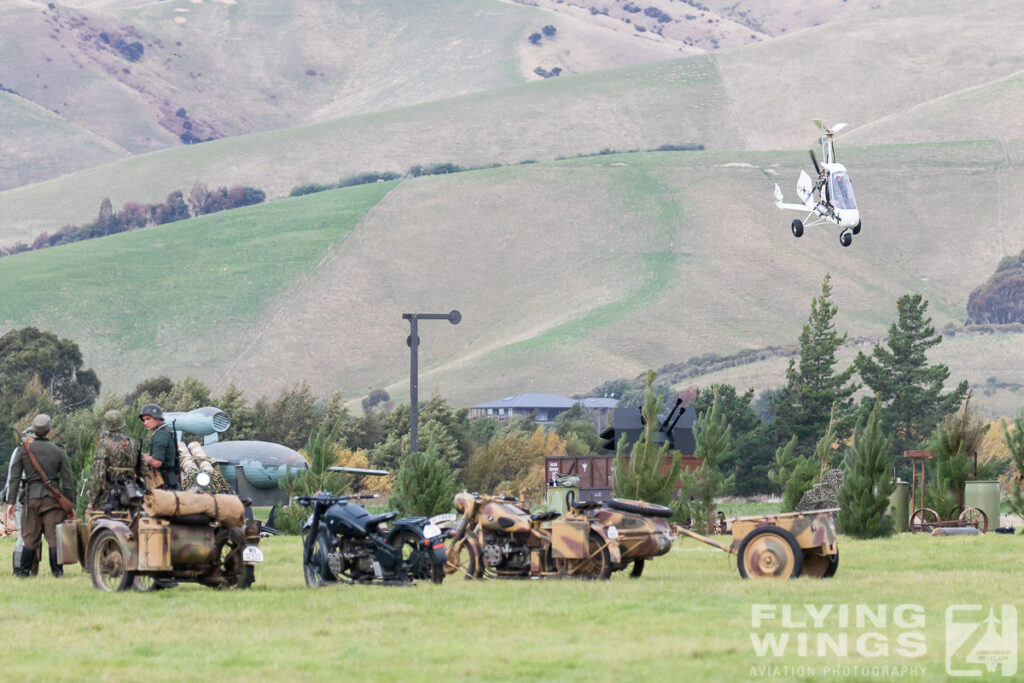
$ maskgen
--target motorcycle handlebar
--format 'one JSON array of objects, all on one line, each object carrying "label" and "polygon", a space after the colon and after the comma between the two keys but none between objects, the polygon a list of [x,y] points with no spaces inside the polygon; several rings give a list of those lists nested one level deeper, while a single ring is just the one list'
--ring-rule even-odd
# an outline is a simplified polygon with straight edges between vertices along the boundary
[{"label": "motorcycle handlebar", "polygon": [[330,505],[350,500],[371,499],[379,497],[379,494],[350,494],[341,496],[315,495],[309,495],[295,496],[292,500],[300,505],[307,506],[318,503]]}]

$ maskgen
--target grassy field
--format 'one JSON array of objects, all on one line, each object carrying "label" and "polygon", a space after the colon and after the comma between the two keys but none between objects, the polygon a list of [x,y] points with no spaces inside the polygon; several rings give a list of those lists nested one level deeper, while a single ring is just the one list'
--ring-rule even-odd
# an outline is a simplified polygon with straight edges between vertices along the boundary
[{"label": "grassy field", "polygon": [[[345,587],[309,590],[302,581],[296,537],[271,537],[262,542],[267,562],[258,568],[253,590],[219,592],[187,584],[156,594],[105,594],[93,589],[88,576],[71,566],[64,580],[42,577],[22,582],[0,573],[0,623],[7,635],[2,672],[7,680],[145,680],[588,681],[728,681],[767,678],[775,680],[890,680],[889,668],[906,666],[901,679],[945,680],[945,613],[951,605],[974,604],[999,613],[1003,605],[1024,609],[1021,538],[991,534],[980,537],[901,536],[869,542],[840,538],[841,564],[834,580],[742,581],[731,556],[689,540],[679,540],[669,554],[650,563],[641,579],[633,581],[620,572],[607,582],[449,580],[441,585],[419,584],[413,588]],[[811,633],[811,652],[804,657],[790,645],[786,656],[759,656],[754,642],[785,634]],[[815,654],[818,635],[848,638],[847,656]],[[857,609],[885,614],[885,624],[856,623]],[[815,627],[805,608],[808,604],[818,612],[833,605],[831,615]],[[0,540],[0,557],[9,558],[14,540]],[[848,625],[838,619],[841,608],[850,612]],[[766,616],[755,628],[754,613]],[[911,645],[913,657],[900,656]]]}]

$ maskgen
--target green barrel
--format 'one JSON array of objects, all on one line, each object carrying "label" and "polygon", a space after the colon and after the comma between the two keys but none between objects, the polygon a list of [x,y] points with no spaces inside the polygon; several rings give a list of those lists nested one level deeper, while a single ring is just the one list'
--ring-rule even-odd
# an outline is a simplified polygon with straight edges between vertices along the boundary
[{"label": "green barrel", "polygon": [[907,532],[909,529],[909,492],[910,486],[909,482],[897,480],[895,489],[890,496],[890,503],[889,514],[893,516],[894,520],[894,532],[899,533]]},{"label": "green barrel", "polygon": [[983,510],[988,518],[988,527],[991,531],[1000,525],[1000,495],[999,482],[995,480],[968,480],[965,484],[965,491],[964,502],[965,506],[977,508]]},{"label": "green barrel", "polygon": [[574,486],[562,487],[564,486],[552,486],[547,488],[547,510],[556,510],[563,513],[567,511],[572,503],[580,500],[580,495],[579,488]]}]

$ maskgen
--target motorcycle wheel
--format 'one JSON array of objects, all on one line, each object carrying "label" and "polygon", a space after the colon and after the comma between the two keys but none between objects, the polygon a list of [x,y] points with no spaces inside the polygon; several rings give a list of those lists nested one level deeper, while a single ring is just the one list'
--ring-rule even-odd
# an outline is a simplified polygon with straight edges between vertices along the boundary
[{"label": "motorcycle wheel", "polygon": [[327,560],[327,554],[329,545],[326,532],[322,531],[316,535],[313,543],[312,554],[310,562],[304,565],[304,576],[307,586],[314,588],[320,587],[333,581]]},{"label": "motorcycle wheel", "polygon": [[474,547],[467,539],[461,539],[450,545],[447,550],[447,559],[444,569],[445,573],[449,574],[462,573],[466,580],[480,578],[480,564]]},{"label": "motorcycle wheel", "polygon": [[110,529],[105,529],[98,534],[92,545],[88,563],[94,587],[100,590],[115,592],[127,590],[133,583],[136,573],[125,569],[126,558],[117,537]]},{"label": "motorcycle wheel", "polygon": [[589,538],[589,545],[588,549],[590,557],[573,563],[571,570],[574,576],[586,579],[608,580],[612,571],[610,554],[607,545],[598,533],[591,531]]},{"label": "motorcycle wheel", "polygon": [[245,564],[242,560],[242,548],[230,541],[223,546],[221,553],[221,565],[228,582],[227,588],[249,589],[254,582],[254,566]]},{"label": "motorcycle wheel", "polygon": [[437,565],[432,561],[430,551],[424,547],[421,536],[409,530],[403,530],[390,539],[391,545],[401,550],[402,561],[408,568],[409,575],[416,579],[428,579],[435,583],[442,583],[445,573],[443,565]]},{"label": "motorcycle wheel", "polygon": [[630,574],[629,573],[630,578],[637,578],[641,577],[644,569],[645,563],[645,559],[642,558],[634,560]]}]

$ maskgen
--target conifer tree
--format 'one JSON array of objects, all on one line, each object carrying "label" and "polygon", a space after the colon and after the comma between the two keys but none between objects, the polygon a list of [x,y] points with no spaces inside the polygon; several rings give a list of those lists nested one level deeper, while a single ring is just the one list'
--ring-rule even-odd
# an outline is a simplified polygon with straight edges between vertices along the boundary
[{"label": "conifer tree", "polygon": [[684,500],[692,496],[694,500],[689,505],[695,528],[700,533],[708,533],[714,524],[714,498],[729,491],[734,483],[734,475],[726,476],[723,470],[723,464],[730,454],[731,448],[731,429],[726,417],[718,407],[718,392],[716,387],[711,408],[700,414],[694,428],[696,443],[695,456],[702,462],[696,470],[682,473],[682,492]]},{"label": "conifer tree", "polygon": [[955,411],[968,393],[968,381],[963,381],[947,394],[942,393],[943,385],[951,373],[944,364],[927,365],[926,351],[942,342],[942,335],[936,335],[930,319],[925,317],[928,304],[920,294],[904,294],[897,302],[898,320],[890,326],[887,346],[875,345],[871,357],[859,352],[854,364],[862,380],[882,402],[882,420],[893,443],[895,452],[900,455],[904,450],[919,448],[943,417]]},{"label": "conifer tree", "polygon": [[1014,420],[1012,434],[1004,419],[1001,423],[1004,438],[1012,460],[1016,475],[1012,480],[1012,494],[1009,500],[1010,507],[1015,514],[1024,516],[1024,491],[1022,491],[1022,482],[1024,482],[1024,405],[1019,410],[1017,416]]},{"label": "conifer tree", "polygon": [[667,472],[665,466],[667,443],[658,446],[658,415],[661,408],[662,400],[652,387],[657,373],[648,369],[646,380],[646,388],[642,412],[644,427],[627,458],[625,452],[625,434],[620,438],[614,463],[613,490],[615,496],[669,506],[674,504],[675,486],[680,474],[680,454],[674,452]]},{"label": "conifer tree", "polygon": [[893,519],[886,512],[890,504],[889,499],[896,485],[892,478],[892,467],[895,459],[891,452],[891,442],[882,431],[880,405],[877,401],[865,424],[859,422],[853,433],[852,443],[844,459],[844,480],[838,496],[840,509],[838,522],[842,532],[856,538],[877,538],[892,533]]},{"label": "conifer tree", "polygon": [[405,515],[418,515],[431,516],[452,510],[456,483],[447,462],[439,455],[435,446],[431,446],[427,450],[410,454],[404,458],[394,481],[391,502]]},{"label": "conifer tree", "polygon": [[793,454],[798,438],[794,435],[787,444],[778,448],[775,454],[775,462],[768,474],[769,480],[779,486],[782,491],[782,511],[787,512],[795,510],[805,492],[811,488],[817,480],[819,475],[819,465],[815,459]]},{"label": "conifer tree", "polygon": [[826,430],[835,406],[835,430],[839,439],[844,439],[849,433],[854,416],[852,396],[860,386],[850,382],[854,371],[853,365],[840,373],[833,371],[837,363],[836,353],[848,335],[836,332],[834,321],[838,308],[831,300],[830,275],[826,274],[822,284],[821,294],[813,300],[809,319],[800,336],[800,363],[791,360],[786,373],[787,384],[772,398],[771,405],[779,438],[797,437],[796,453],[811,453],[817,440]]},{"label": "conifer tree", "polygon": [[935,455],[929,466],[929,472],[933,472],[932,485],[926,488],[926,506],[931,508],[944,518],[957,508],[964,505],[965,484],[969,478],[990,479],[998,475],[998,465],[993,462],[976,464],[984,439],[989,427],[976,413],[970,413],[969,406],[971,396],[969,392],[963,410],[946,416],[937,426],[928,445]]}]

